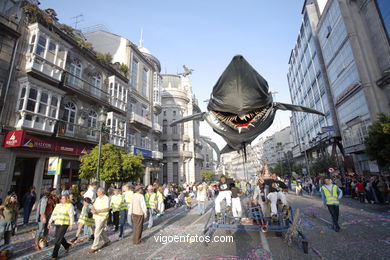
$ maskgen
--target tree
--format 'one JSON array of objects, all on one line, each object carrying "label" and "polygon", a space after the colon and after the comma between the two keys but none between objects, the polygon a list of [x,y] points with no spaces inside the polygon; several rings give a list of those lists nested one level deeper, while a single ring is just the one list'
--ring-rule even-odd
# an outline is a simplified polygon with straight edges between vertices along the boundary
[{"label": "tree", "polygon": [[[142,155],[135,155],[126,153],[123,149],[111,144],[102,145],[100,164],[100,174],[99,179],[108,182],[121,182],[135,180],[142,177],[143,173],[142,159],[143,159]],[[88,179],[88,180],[96,177],[99,146],[96,146],[90,153],[83,156],[80,158],[81,163],[79,172],[80,174],[80,178]]]},{"label": "tree", "polygon": [[201,170],[200,173],[202,177],[203,180],[206,181],[211,181],[213,178],[215,174],[213,171]]},{"label": "tree", "polygon": [[382,113],[378,115],[378,120],[373,122],[369,127],[368,135],[365,139],[365,149],[370,158],[377,161],[378,165],[383,168],[390,167],[390,117]]},{"label": "tree", "polygon": [[317,175],[321,173],[327,173],[329,168],[337,168],[337,162],[335,158],[330,156],[327,156],[319,158],[318,159],[314,161],[311,167],[311,173]]}]

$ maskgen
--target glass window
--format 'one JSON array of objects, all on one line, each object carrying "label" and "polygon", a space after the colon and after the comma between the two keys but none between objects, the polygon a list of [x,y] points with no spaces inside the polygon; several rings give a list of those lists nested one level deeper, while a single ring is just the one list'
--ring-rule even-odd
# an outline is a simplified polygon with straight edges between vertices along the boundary
[{"label": "glass window", "polygon": [[20,97],[19,99],[19,103],[18,110],[22,110],[23,108],[24,101],[25,99],[26,91],[26,87],[23,87],[21,91]]},{"label": "glass window", "polygon": [[178,130],[177,125],[173,125],[175,126],[172,126],[172,134],[177,134],[178,132]]},{"label": "glass window", "polygon": [[36,37],[35,33],[31,38],[29,46],[29,52],[32,53],[34,48]]},{"label": "glass window", "polygon": [[135,89],[137,88],[137,82],[138,66],[138,61],[135,59],[134,58],[132,62],[131,75],[130,86]]},{"label": "glass window", "polygon": [[57,97],[53,96],[52,95],[51,101],[49,115],[51,117],[56,118],[57,110],[58,101]]},{"label": "glass window", "polygon": [[81,80],[80,82],[81,74],[81,64],[79,60],[74,60],[71,64],[70,69],[70,73],[73,75],[70,75],[69,80],[72,85],[76,86],[80,86]]},{"label": "glass window", "polygon": [[26,110],[33,112],[35,111],[35,107],[37,99],[37,90],[33,88],[30,88],[29,93],[29,97],[28,95]]},{"label": "glass window", "polygon": [[49,44],[48,51],[46,56],[46,60],[47,60],[52,63],[56,62],[55,61],[56,44],[52,41],[50,39]]},{"label": "glass window", "polygon": [[376,0],[378,8],[380,12],[385,29],[387,33],[388,37],[390,37],[390,1],[388,0]]},{"label": "glass window", "polygon": [[97,136],[96,135],[97,121],[97,113],[95,111],[91,110],[88,115],[88,126],[89,130],[88,134],[93,137]]},{"label": "glass window", "polygon": [[35,53],[41,56],[42,57],[44,57],[44,53],[45,51],[47,39],[43,35],[39,35],[36,49]]},{"label": "glass window", "polygon": [[167,134],[167,124],[168,126],[167,120],[163,120],[163,134]]},{"label": "glass window", "polygon": [[58,49],[56,61],[56,65],[62,68],[63,68],[65,64],[64,63],[66,52],[64,48],[63,47],[59,47]]},{"label": "glass window", "polygon": [[147,83],[148,79],[148,71],[145,67],[143,70],[142,85],[142,94],[145,96],[147,96],[147,87],[148,81]]},{"label": "glass window", "polygon": [[38,113],[41,114],[46,115],[47,106],[48,98],[48,93],[44,92],[42,92],[41,95],[39,104]]},{"label": "glass window", "polygon": [[167,144],[163,144],[163,151],[167,151]]},{"label": "glass window", "polygon": [[74,126],[76,118],[76,107],[74,103],[70,102],[69,102],[65,105],[63,119],[66,123],[67,121],[67,132],[73,132],[74,130]]},{"label": "glass window", "polygon": [[172,150],[174,151],[178,151],[178,145],[176,143],[172,145]]}]

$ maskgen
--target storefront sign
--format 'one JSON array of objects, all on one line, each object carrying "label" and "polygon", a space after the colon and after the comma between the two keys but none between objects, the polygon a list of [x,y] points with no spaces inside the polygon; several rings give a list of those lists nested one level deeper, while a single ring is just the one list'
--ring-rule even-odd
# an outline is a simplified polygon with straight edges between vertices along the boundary
[{"label": "storefront sign", "polygon": [[48,175],[59,175],[61,170],[62,159],[61,159],[58,157],[49,157],[48,170]]},{"label": "storefront sign", "polygon": [[148,150],[140,148],[134,147],[134,154],[141,154],[144,156],[142,157],[148,158],[152,158],[152,151],[150,150]]},{"label": "storefront sign", "polygon": [[18,130],[14,131],[9,131],[6,135],[4,141],[3,147],[7,148],[12,147],[17,147],[21,146],[25,136],[25,131],[23,130]]},{"label": "storefront sign", "polygon": [[[31,150],[37,150],[41,151],[54,152],[59,154],[74,155],[84,155],[91,151],[93,147],[91,145],[74,143],[67,142],[58,140],[25,135],[23,130],[17,130],[23,132],[12,131],[8,132],[6,136],[7,137],[4,142],[4,147],[10,148],[11,147],[18,147],[25,148]],[[16,141],[12,140],[18,140]]]}]

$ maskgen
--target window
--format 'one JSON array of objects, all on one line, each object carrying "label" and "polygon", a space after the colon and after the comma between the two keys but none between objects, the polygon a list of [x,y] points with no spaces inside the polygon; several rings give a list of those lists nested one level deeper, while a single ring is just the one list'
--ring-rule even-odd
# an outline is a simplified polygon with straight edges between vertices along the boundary
[{"label": "window", "polygon": [[81,74],[81,62],[78,60],[76,59],[71,63],[70,68],[70,73],[72,74],[69,79],[70,83],[75,86],[80,86],[81,80],[80,82]]},{"label": "window", "polygon": [[173,114],[174,119],[176,116],[176,111],[174,109]]},{"label": "window", "polygon": [[60,46],[58,49],[56,60],[55,64],[58,66],[62,68],[64,67],[64,62],[66,54],[66,52],[64,48]]},{"label": "window", "polygon": [[177,125],[173,125],[175,126],[172,126],[172,134],[178,134],[177,128],[178,130]]},{"label": "window", "polygon": [[144,68],[143,70],[142,85],[142,94],[145,96],[147,96],[147,87],[148,81],[147,83],[148,79],[148,69]]},{"label": "window", "polygon": [[163,144],[163,151],[167,151],[167,144]]},{"label": "window", "polygon": [[43,58],[44,58],[44,54],[46,46],[47,39],[43,35],[39,35],[37,44],[36,48],[35,53]]},{"label": "window", "polygon": [[55,60],[56,46],[55,42],[49,41],[47,54],[46,56],[46,60],[47,60],[52,63],[54,64]]},{"label": "window", "polygon": [[91,110],[88,115],[88,135],[92,137],[96,137],[97,119],[97,113],[95,111]]},{"label": "window", "polygon": [[130,134],[129,137],[129,144],[131,145],[135,145],[136,144],[135,135],[134,134]]},{"label": "window", "polygon": [[29,52],[32,53],[34,48],[36,37],[35,33],[31,38],[29,46]]},{"label": "window", "polygon": [[74,131],[74,126],[76,118],[76,107],[74,103],[70,102],[69,102],[65,105],[63,119],[66,123],[67,121],[67,126],[66,131],[69,132],[73,133]]},{"label": "window", "polygon": [[22,110],[23,108],[25,98],[26,92],[26,87],[23,87],[21,91],[20,97],[19,99],[19,103],[18,110]]},{"label": "window", "polygon": [[163,116],[166,116],[166,111],[164,109],[163,113]]},{"label": "window", "polygon": [[29,111],[33,112],[35,111],[35,107],[37,99],[37,90],[33,88],[30,88],[29,94],[28,96],[26,110]]},{"label": "window", "polygon": [[172,145],[172,150],[174,151],[178,151],[178,145],[176,143]]},{"label": "window", "polygon": [[46,115],[48,98],[48,93],[46,92],[42,92],[41,95],[38,109],[38,113],[41,114]]},{"label": "window", "polygon": [[390,36],[390,2],[387,0],[376,0],[377,6],[380,12],[383,23],[388,36],[389,38]]},{"label": "window", "polygon": [[55,118],[57,117],[57,111],[58,101],[57,97],[53,96],[52,95],[51,99],[49,111],[49,116]]},{"label": "window", "polygon": [[138,61],[135,59],[133,59],[132,64],[131,73],[131,77],[130,86],[134,89],[138,88],[137,87],[137,82],[138,66]]},{"label": "window", "polygon": [[167,124],[168,126],[167,120],[163,120],[163,134],[167,134]]},{"label": "window", "polygon": [[178,175],[179,167],[178,162],[174,162],[173,165],[173,183],[176,183],[177,185],[178,181]]}]

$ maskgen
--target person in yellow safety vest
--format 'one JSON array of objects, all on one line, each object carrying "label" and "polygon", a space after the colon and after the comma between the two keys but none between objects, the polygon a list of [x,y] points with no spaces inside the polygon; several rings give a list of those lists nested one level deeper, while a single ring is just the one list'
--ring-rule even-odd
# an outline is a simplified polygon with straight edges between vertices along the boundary
[{"label": "person in yellow safety vest", "polygon": [[120,228],[119,239],[123,239],[124,235],[124,228],[126,224],[126,221],[130,226],[131,227],[132,225],[131,218],[131,214],[129,214],[128,209],[130,208],[131,200],[132,202],[133,191],[132,187],[128,184],[127,184],[122,187],[122,201],[120,215]]},{"label": "person in yellow safety vest", "polygon": [[338,223],[339,213],[339,202],[341,199],[343,195],[342,191],[337,185],[333,184],[331,178],[327,176],[327,177],[324,178],[324,185],[322,185],[321,190],[321,194],[323,202],[323,207],[327,207],[329,211],[332,218],[333,223],[332,227],[336,232],[340,232],[340,227]]},{"label": "person in yellow safety vest", "polygon": [[104,189],[100,187],[97,191],[97,197],[92,207],[91,211],[93,214],[93,218],[95,222],[94,241],[91,248],[87,253],[95,253],[99,249],[109,245],[110,241],[105,233],[105,229],[107,225],[108,215],[109,214],[110,202],[109,198],[105,194]]},{"label": "person in yellow safety vest", "polygon": [[164,211],[165,207],[164,202],[163,187],[161,186],[159,186],[156,194],[157,198],[157,204],[158,212],[157,216],[161,216],[164,215]]},{"label": "person in yellow safety vest", "polygon": [[92,240],[94,239],[93,230],[92,226],[94,223],[93,215],[91,211],[92,205],[92,200],[88,197],[86,197],[82,199],[83,207],[80,215],[78,221],[78,228],[76,233],[76,237],[70,241],[72,244],[76,243],[81,232],[83,227],[85,226],[89,228],[90,232],[91,235],[89,239]]},{"label": "person in yellow safety vest", "polygon": [[62,244],[65,249],[66,254],[67,253],[71,245],[67,242],[64,236],[69,227],[70,232],[73,228],[74,220],[74,208],[70,201],[69,195],[62,195],[59,203],[55,207],[53,211],[52,215],[48,223],[49,230],[52,226],[53,221],[55,225],[55,245],[52,254],[52,259],[57,259],[59,250]]},{"label": "person in yellow safety vest", "polygon": [[121,189],[115,189],[114,192],[113,196],[111,197],[110,204],[110,208],[112,213],[113,219],[113,223],[115,227],[115,232],[119,230],[119,219],[121,207],[123,206],[122,204],[122,200],[123,198],[121,193]]},{"label": "person in yellow safety vest", "polygon": [[154,189],[150,184],[147,189],[147,193],[145,195],[145,200],[148,212],[149,219],[148,226],[149,229],[152,228],[153,224],[153,218],[154,212],[156,208],[157,198],[156,193],[154,193]]}]

